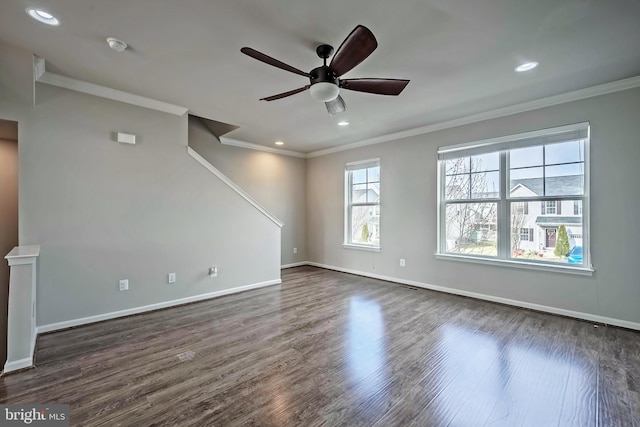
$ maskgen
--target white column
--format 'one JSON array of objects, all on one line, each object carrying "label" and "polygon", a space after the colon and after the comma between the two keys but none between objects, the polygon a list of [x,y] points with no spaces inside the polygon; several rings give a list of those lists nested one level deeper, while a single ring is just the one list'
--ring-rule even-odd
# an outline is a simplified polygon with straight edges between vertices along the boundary
[{"label": "white column", "polygon": [[5,373],[33,366],[34,353],[36,340],[36,302],[37,260],[40,250],[40,246],[17,246],[5,257],[11,269],[10,275],[8,305],[7,358],[4,368]]}]

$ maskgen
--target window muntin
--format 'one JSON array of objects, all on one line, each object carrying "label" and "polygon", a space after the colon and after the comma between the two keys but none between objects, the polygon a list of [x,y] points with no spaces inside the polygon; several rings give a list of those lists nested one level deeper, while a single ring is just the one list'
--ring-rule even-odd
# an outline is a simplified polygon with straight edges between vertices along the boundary
[{"label": "window muntin", "polygon": [[[589,267],[588,250],[583,250],[584,258],[569,258],[569,251],[576,246],[587,248],[588,238],[586,203],[588,196],[588,123],[512,136],[513,140],[506,137],[494,142],[482,142],[439,149],[440,175],[439,253],[553,265],[569,264],[573,267]],[[480,171],[495,173],[497,178],[486,176],[484,183],[475,189],[472,177],[474,170],[474,159],[483,159]],[[489,188],[492,181],[499,184],[494,188]],[[500,188],[500,183],[506,183],[506,188]],[[488,204],[492,209],[483,209]]]},{"label": "window muntin", "polygon": [[380,248],[380,164],[378,159],[347,164],[345,173],[346,195],[345,244],[350,245]]}]

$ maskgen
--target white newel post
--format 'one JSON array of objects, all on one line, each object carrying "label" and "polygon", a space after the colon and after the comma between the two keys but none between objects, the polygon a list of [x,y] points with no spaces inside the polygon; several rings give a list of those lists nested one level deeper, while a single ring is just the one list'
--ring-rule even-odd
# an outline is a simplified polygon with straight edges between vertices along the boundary
[{"label": "white newel post", "polygon": [[5,257],[10,267],[10,277],[8,302],[7,359],[3,369],[5,373],[33,366],[34,353],[36,340],[36,302],[37,260],[40,250],[40,246],[17,246]]}]

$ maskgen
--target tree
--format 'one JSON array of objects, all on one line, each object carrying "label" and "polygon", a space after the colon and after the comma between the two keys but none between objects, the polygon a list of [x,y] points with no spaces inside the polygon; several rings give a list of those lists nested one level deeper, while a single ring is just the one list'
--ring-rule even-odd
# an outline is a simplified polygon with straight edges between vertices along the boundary
[{"label": "tree", "polygon": [[511,229],[512,250],[516,251],[520,250],[521,237],[521,233],[526,218],[525,211],[525,202],[520,202],[512,204],[511,220],[511,224],[512,230]]},{"label": "tree", "polygon": [[555,250],[554,249],[554,254],[559,257],[565,257],[569,255],[570,250],[570,246],[568,237],[565,226],[561,225],[559,228],[558,233]]},{"label": "tree", "polygon": [[[451,203],[447,204],[445,220],[446,224],[447,241],[457,246],[459,252],[462,245],[477,244],[483,239],[493,240],[495,235],[495,228],[497,212],[497,203],[482,203],[482,198],[496,196],[498,189],[490,188],[487,179],[487,173],[483,171],[482,159],[473,157],[463,157],[446,161],[446,175],[445,198],[448,201],[475,199],[475,202]],[[481,245],[474,253],[485,251]]]},{"label": "tree", "polygon": [[369,240],[370,234],[369,232],[367,223],[365,222],[362,228],[362,232],[361,236],[362,242],[368,242]]}]

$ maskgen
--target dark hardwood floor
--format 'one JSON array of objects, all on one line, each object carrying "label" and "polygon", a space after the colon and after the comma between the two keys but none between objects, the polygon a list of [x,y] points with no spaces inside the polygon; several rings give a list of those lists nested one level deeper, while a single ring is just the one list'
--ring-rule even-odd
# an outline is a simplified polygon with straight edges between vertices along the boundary
[{"label": "dark hardwood floor", "polygon": [[640,426],[640,333],[466,298],[310,267],[283,270],[283,285],[237,294],[203,302],[48,334],[39,337],[36,360],[37,368],[0,378],[0,403],[70,403],[72,425],[138,426],[158,425],[361,426]]}]

